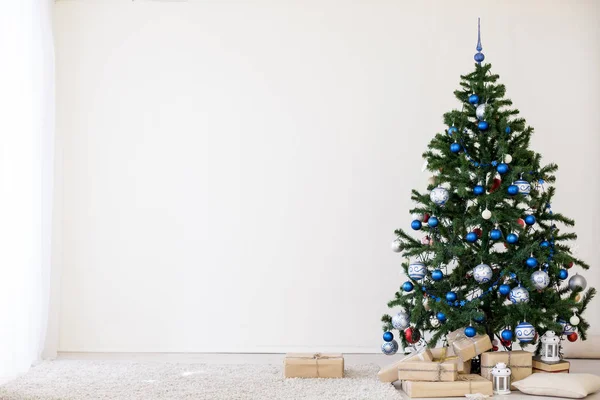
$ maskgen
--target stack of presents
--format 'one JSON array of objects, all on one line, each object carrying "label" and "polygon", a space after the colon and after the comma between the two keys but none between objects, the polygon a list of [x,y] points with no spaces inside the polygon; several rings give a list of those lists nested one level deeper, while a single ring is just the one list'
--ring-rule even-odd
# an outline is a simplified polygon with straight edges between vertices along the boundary
[{"label": "stack of presents", "polygon": [[[401,386],[408,396],[413,398],[434,397],[449,397],[480,393],[484,395],[493,395],[492,370],[499,364],[503,364],[510,369],[510,382],[513,383],[527,377],[536,372],[569,372],[569,364],[566,360],[555,363],[547,363],[533,357],[533,353],[526,351],[496,351],[490,352],[493,346],[488,335],[477,335],[473,337],[466,337],[461,329],[447,335],[448,347],[428,349],[423,349],[407,356],[393,364],[381,369],[379,373],[379,379],[384,382],[390,382],[401,381]],[[480,356],[480,374],[471,373],[471,359]]]}]

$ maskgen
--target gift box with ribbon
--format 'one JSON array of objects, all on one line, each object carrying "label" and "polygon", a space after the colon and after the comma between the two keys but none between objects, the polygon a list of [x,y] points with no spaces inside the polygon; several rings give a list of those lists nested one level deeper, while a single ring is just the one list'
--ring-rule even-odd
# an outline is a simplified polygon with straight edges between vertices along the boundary
[{"label": "gift box with ribbon", "polygon": [[460,374],[455,382],[441,382],[407,381],[402,381],[402,389],[410,398],[439,397],[463,397],[469,394],[475,394],[480,393],[486,396],[493,396],[492,382],[476,374]]},{"label": "gift box with ribbon", "polygon": [[497,363],[503,363],[511,369],[511,383],[524,379],[532,374],[532,353],[527,351],[519,350],[521,351],[506,351],[486,352],[481,355],[481,376],[491,381],[492,380],[492,376],[491,372]]},{"label": "gift box with ribbon", "polygon": [[459,358],[463,362],[471,359],[480,354],[492,349],[492,344],[488,335],[476,335],[473,337],[467,337],[464,333],[464,329],[459,329],[448,334],[447,338],[449,345],[453,347],[454,352]]},{"label": "gift box with ribbon", "polygon": [[284,364],[284,378],[342,378],[344,373],[344,360],[342,354],[320,353],[289,353],[285,355]]},{"label": "gift box with ribbon", "polygon": [[435,361],[444,362],[454,362],[457,366],[457,372],[460,374],[470,374],[471,370],[471,360],[465,361],[464,362],[459,359],[458,356],[454,355],[453,351],[451,347],[442,347],[430,349],[432,356]]},{"label": "gift box with ribbon", "polygon": [[399,360],[394,363],[380,369],[378,376],[379,380],[383,382],[393,382],[398,380],[398,364],[409,361],[432,361],[433,357],[429,349],[424,348],[417,352],[412,353],[406,356]]},{"label": "gift box with ribbon", "polygon": [[398,364],[398,380],[425,381],[434,382],[447,381],[456,381],[458,373],[456,364],[452,362],[434,362],[412,361],[409,361]]}]

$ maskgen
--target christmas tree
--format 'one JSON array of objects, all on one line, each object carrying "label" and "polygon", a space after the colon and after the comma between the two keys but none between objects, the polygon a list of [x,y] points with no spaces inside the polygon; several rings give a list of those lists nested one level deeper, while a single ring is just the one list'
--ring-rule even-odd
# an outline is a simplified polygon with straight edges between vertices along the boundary
[{"label": "christmas tree", "polygon": [[471,337],[479,333],[498,339],[508,351],[516,340],[522,345],[537,343],[537,332],[553,331],[571,340],[585,339],[589,325],[582,315],[595,293],[593,287],[587,290],[584,276],[568,273],[573,264],[588,270],[588,265],[573,255],[569,244],[577,238],[576,234],[559,229],[574,226],[574,221],[550,208],[556,188],[548,185],[555,182],[556,164],[543,165],[539,154],[529,148],[533,130],[512,106],[512,101],[505,97],[505,86],[499,83],[499,76],[492,73],[490,64],[484,63],[479,30],[475,70],[461,77],[460,89],[453,93],[459,102],[458,108],[444,114],[443,119],[447,129],[433,138],[423,156],[432,174],[426,194],[413,189],[411,198],[417,204],[410,212],[414,218],[410,226],[420,239],[399,228],[391,248],[406,258],[401,266],[408,277],[388,305],[396,313],[383,316],[384,341],[381,351],[393,355],[399,347],[392,331],[397,329],[403,346],[416,343],[424,332],[430,332],[429,346],[433,346],[454,330],[463,329],[466,336]]}]

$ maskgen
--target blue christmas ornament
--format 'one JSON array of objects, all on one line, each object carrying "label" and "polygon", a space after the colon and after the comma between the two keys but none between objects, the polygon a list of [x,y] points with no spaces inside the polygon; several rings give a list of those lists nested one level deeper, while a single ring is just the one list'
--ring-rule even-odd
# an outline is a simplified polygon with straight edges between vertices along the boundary
[{"label": "blue christmas ornament", "polygon": [[499,286],[499,293],[504,296],[509,294],[511,289],[509,285],[505,284],[503,284]]},{"label": "blue christmas ornament", "polygon": [[529,300],[529,293],[526,289],[519,285],[511,290],[510,293],[510,300],[513,304],[522,303],[527,303]]},{"label": "blue christmas ornament", "polygon": [[545,248],[549,247],[549,245],[550,245],[548,241],[545,240],[540,243],[540,247]]},{"label": "blue christmas ornament", "polygon": [[388,331],[383,334],[383,340],[386,342],[391,342],[394,338],[394,337],[393,333]]},{"label": "blue christmas ornament", "polygon": [[485,319],[485,315],[483,314],[479,314],[474,317],[474,321],[478,322],[479,323],[483,322]]},{"label": "blue christmas ornament", "polygon": [[508,165],[504,163],[500,163],[497,167],[497,169],[498,173],[503,174],[507,173],[509,169]]},{"label": "blue christmas ornament", "polygon": [[446,300],[450,302],[453,302],[457,300],[457,294],[454,292],[448,292],[446,295]]},{"label": "blue christmas ornament", "polygon": [[432,272],[432,279],[435,281],[439,281],[443,279],[443,274],[441,270],[437,269],[433,271]]},{"label": "blue christmas ornament", "polygon": [[529,195],[531,191],[531,185],[528,181],[521,179],[517,179],[513,184],[517,186],[519,190],[519,193],[523,195]]},{"label": "blue christmas ornament", "polygon": [[472,104],[474,105],[479,103],[479,96],[475,94],[471,94],[473,95],[470,95],[468,100],[470,104]]},{"label": "blue christmas ornament", "polygon": [[518,194],[519,191],[517,186],[515,185],[510,185],[507,189],[508,194],[513,196],[517,194]]},{"label": "blue christmas ornament", "polygon": [[560,269],[558,275],[559,279],[564,280],[568,277],[568,271],[565,269]]},{"label": "blue christmas ornament", "polygon": [[479,64],[483,61],[485,57],[484,56],[481,52],[482,48],[481,42],[480,27],[480,20],[478,17],[478,39],[476,48],[477,52],[474,56],[474,60]]},{"label": "blue christmas ornament", "polygon": [[512,340],[513,336],[513,332],[510,330],[506,329],[502,331],[501,335],[502,339],[508,341]]},{"label": "blue christmas ornament", "polygon": [[460,144],[456,143],[452,143],[450,146],[450,149],[452,153],[456,153],[460,152],[461,148]]},{"label": "blue christmas ornament", "polygon": [[439,222],[438,218],[434,216],[432,216],[428,219],[427,223],[429,227],[434,228],[438,226]]},{"label": "blue christmas ornament", "polygon": [[535,328],[528,322],[524,321],[524,322],[519,323],[515,329],[516,338],[522,343],[526,343],[530,342],[534,339],[535,335]]},{"label": "blue christmas ornament", "polygon": [[466,328],[465,328],[464,332],[467,337],[474,337],[476,334],[477,333],[475,328],[471,326],[470,326]]},{"label": "blue christmas ornament", "polygon": [[476,185],[473,189],[473,193],[476,195],[480,195],[485,193],[485,190],[483,186],[481,185]]},{"label": "blue christmas ornament", "polygon": [[403,291],[407,292],[411,292],[413,290],[414,286],[410,281],[407,281],[403,283],[402,287]]},{"label": "blue christmas ornament", "polygon": [[466,236],[465,238],[467,242],[472,243],[476,242],[478,238],[476,233],[472,232],[469,232]]},{"label": "blue christmas ornament", "polygon": [[484,61],[485,57],[483,53],[476,53],[474,56],[474,60],[479,64]]},{"label": "blue christmas ornament", "polygon": [[509,244],[514,244],[518,242],[518,237],[516,234],[512,233],[511,233],[507,235],[506,240]]},{"label": "blue christmas ornament", "polygon": [[451,137],[454,133],[458,132],[458,130],[455,126],[451,126],[448,130],[448,133]]},{"label": "blue christmas ornament", "polygon": [[418,261],[415,261],[411,262],[408,268],[408,274],[411,279],[416,280],[420,280],[424,278],[427,272],[427,268],[423,262]]},{"label": "blue christmas ornament", "polygon": [[447,318],[446,319],[446,315],[442,312],[438,312],[436,316],[437,319],[441,322],[445,322]]},{"label": "blue christmas ornament", "polygon": [[502,234],[500,230],[498,229],[492,229],[490,232],[490,238],[493,240],[497,240],[501,238]]},{"label": "blue christmas ornament", "polygon": [[524,220],[527,225],[531,225],[535,224],[536,220],[534,216],[532,215],[527,215]]},{"label": "blue christmas ornament", "polygon": [[489,126],[488,122],[484,121],[480,121],[479,120],[478,125],[479,130],[484,131],[488,129],[489,127]]},{"label": "blue christmas ornament", "polygon": [[415,230],[420,230],[422,226],[422,225],[421,221],[417,220],[413,220],[411,224],[412,229]]},{"label": "blue christmas ornament", "polygon": [[510,134],[512,131],[510,127],[508,125],[505,129],[505,133],[508,134]]},{"label": "blue christmas ornament", "polygon": [[384,342],[381,347],[382,352],[386,355],[393,355],[397,352],[399,347],[397,341],[395,340],[390,341],[392,342]]},{"label": "blue christmas ornament", "polygon": [[527,266],[531,268],[535,268],[538,264],[538,263],[537,259],[533,257],[528,257],[526,261]]}]

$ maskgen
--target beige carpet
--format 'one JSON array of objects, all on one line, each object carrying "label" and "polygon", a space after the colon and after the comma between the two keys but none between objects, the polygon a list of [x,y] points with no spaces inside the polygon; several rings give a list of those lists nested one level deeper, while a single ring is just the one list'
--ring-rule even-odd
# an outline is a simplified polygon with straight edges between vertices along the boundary
[{"label": "beige carpet", "polygon": [[167,399],[306,399],[360,399],[397,400],[402,398],[400,394],[392,385],[382,383],[377,380],[378,365],[355,365],[346,368],[346,377],[342,379],[283,379],[281,365],[219,365],[151,362],[59,360],[44,362],[33,368],[24,376],[0,386],[0,400],[34,400],[124,399],[162,400]]}]

